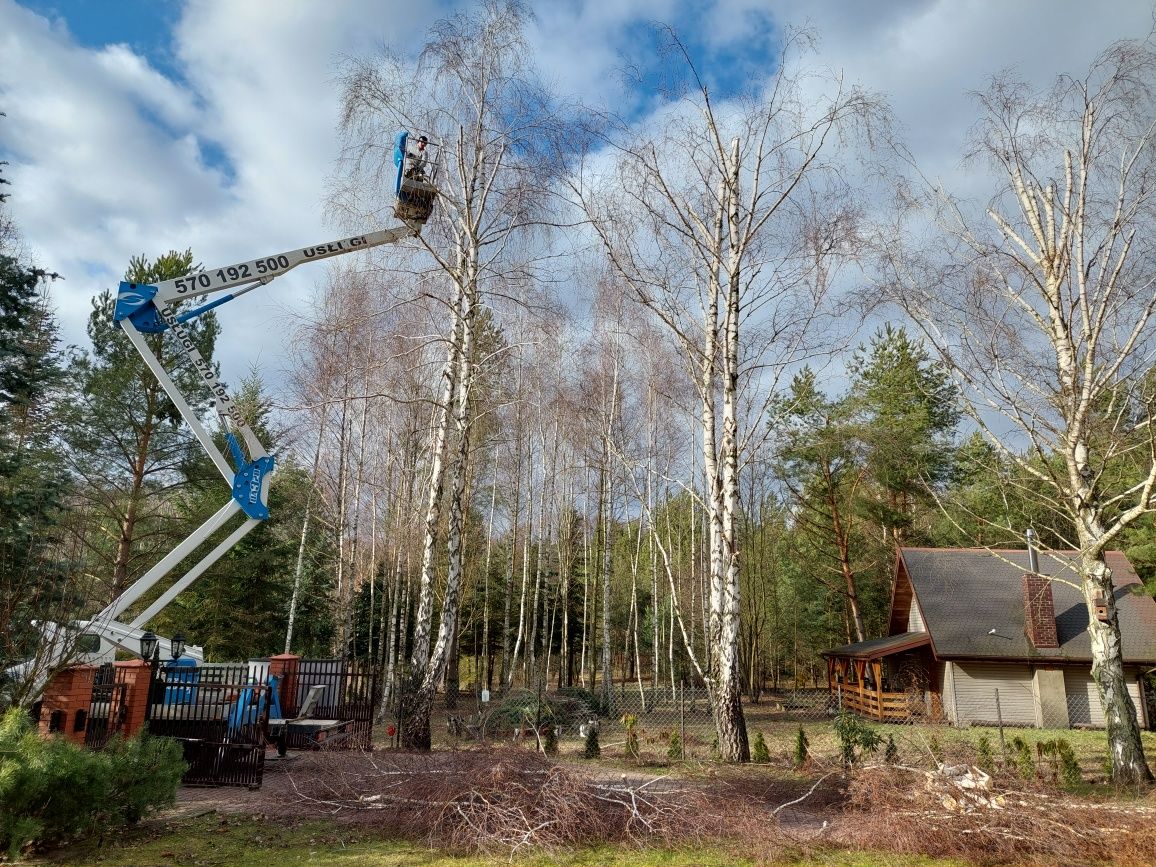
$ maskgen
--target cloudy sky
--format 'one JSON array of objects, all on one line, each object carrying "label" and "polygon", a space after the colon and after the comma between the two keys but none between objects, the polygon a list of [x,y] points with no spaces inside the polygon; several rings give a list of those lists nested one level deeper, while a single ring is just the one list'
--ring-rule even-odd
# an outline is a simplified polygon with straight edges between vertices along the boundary
[{"label": "cloudy sky", "polygon": [[[82,343],[91,297],[116,285],[131,256],[191,247],[199,262],[214,267],[308,245],[343,234],[323,220],[326,181],[336,159],[337,68],[342,57],[366,55],[385,43],[401,53],[416,53],[431,23],[471,4],[437,0],[421,3],[376,0],[0,0],[0,143],[0,158],[10,161],[11,209],[29,250],[38,262],[66,276],[53,287],[66,341]],[[622,70],[645,63],[647,24],[669,22],[683,35],[716,93],[722,96],[759,69],[774,66],[774,41],[786,26],[810,25],[821,38],[817,62],[887,96],[924,171],[966,183],[958,158],[976,112],[969,94],[1005,67],[1042,86],[1060,72],[1081,73],[1096,54],[1115,39],[1145,36],[1154,22],[1152,0],[1016,0],[600,0],[539,0],[530,37],[541,73],[560,91],[640,119],[657,107],[651,88],[629,86]],[[221,310],[224,336],[218,355],[231,382],[255,365],[276,382],[282,362],[281,325],[292,311],[303,311],[322,270],[305,267]]]}]

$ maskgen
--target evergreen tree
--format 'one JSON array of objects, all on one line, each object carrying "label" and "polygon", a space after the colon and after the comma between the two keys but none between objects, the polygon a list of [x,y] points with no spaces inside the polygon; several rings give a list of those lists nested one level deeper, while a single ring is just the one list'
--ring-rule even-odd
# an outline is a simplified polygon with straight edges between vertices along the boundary
[{"label": "evergreen tree", "polygon": [[[0,194],[0,673],[12,663],[33,657],[41,637],[30,621],[67,619],[74,605],[66,589],[64,566],[55,559],[56,521],[67,484],[52,422],[60,384],[58,328],[42,278],[50,275],[21,261],[17,253],[18,232],[4,204],[9,194]],[[19,684],[5,685],[0,705],[24,699]],[[10,185],[0,170],[0,183]]]},{"label": "evergreen tree", "polygon": [[863,536],[855,506],[866,483],[867,472],[857,428],[851,416],[852,405],[848,399],[831,400],[820,391],[815,371],[805,368],[793,378],[789,393],[776,400],[770,423],[781,433],[778,454],[781,477],[795,504],[795,551],[815,563],[811,575],[829,590],[843,597],[847,621],[846,640],[861,641],[867,637],[867,614],[864,607],[862,563],[873,559],[869,540]]},{"label": "evergreen tree", "polygon": [[905,330],[888,325],[874,336],[869,347],[860,347],[849,364],[853,379],[850,399],[858,424],[858,435],[862,441],[865,466],[873,483],[871,492],[861,491],[860,506],[879,524],[887,528],[896,544],[904,544],[912,536],[916,505],[928,502],[928,490],[946,483],[951,468],[952,442],[959,417],[957,389],[942,364],[932,360],[926,348],[909,337]]},{"label": "evergreen tree", "polygon": [[72,603],[65,592],[62,565],[51,560],[56,539],[55,524],[65,487],[65,476],[52,422],[60,381],[57,327],[47,296],[41,290],[38,272],[9,256],[0,254],[0,667],[31,656],[40,635],[30,625],[32,619],[57,619],[62,606],[68,610]]},{"label": "evergreen tree", "polygon": [[[119,595],[127,585],[189,529],[182,520],[175,522],[167,505],[173,490],[188,482],[191,462],[201,448],[157,380],[112,318],[114,295],[107,290],[95,299],[87,327],[93,350],[74,350],[68,367],[75,400],[65,428],[90,530],[81,536],[93,572],[109,583],[100,594],[105,602]],[[188,366],[173,334],[168,331],[145,335],[145,340],[195,410],[205,408],[209,397],[200,377]],[[135,283],[155,283],[194,271],[192,252],[181,253],[172,251],[150,261],[141,256],[131,260],[125,279]],[[211,362],[219,325],[211,311],[184,326],[203,357]]]}]

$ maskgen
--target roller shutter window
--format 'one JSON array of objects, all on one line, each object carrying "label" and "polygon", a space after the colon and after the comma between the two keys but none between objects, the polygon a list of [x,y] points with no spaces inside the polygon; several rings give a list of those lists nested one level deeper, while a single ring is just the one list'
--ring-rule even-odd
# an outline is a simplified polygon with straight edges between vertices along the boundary
[{"label": "roller shutter window", "polygon": [[[1081,669],[1065,669],[1065,685],[1070,725],[1077,726],[1105,727],[1105,720],[1097,688],[1090,671]],[[1141,727],[1146,727],[1146,721],[1139,683],[1133,675],[1127,675],[1127,684],[1129,693],[1136,708]]]},{"label": "roller shutter window", "polygon": [[[978,724],[995,725],[1001,716],[1004,724],[1034,726],[1036,718],[1031,674],[1028,665],[1002,665],[986,663],[955,663],[954,684],[957,725]],[[999,713],[996,706],[997,689],[999,697]]]}]

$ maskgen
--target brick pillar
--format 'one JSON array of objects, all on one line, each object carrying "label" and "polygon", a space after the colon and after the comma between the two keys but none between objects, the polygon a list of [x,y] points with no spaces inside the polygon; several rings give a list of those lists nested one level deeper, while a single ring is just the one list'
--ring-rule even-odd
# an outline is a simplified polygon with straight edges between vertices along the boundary
[{"label": "brick pillar", "polygon": [[54,712],[61,723],[57,733],[74,742],[83,744],[85,740],[86,721],[91,708],[93,687],[97,667],[92,665],[76,665],[58,672],[46,686],[43,692],[39,728],[40,735],[49,735]]},{"label": "brick pillar", "polygon": [[1023,583],[1025,614],[1025,630],[1028,638],[1036,648],[1059,648],[1052,590],[1050,583],[1044,576],[1030,572],[1023,575]]},{"label": "brick pillar", "polygon": [[146,717],[150,679],[150,664],[141,659],[134,659],[115,663],[117,683],[123,683],[125,687],[125,714],[122,732],[126,738],[136,734],[143,728]]},{"label": "brick pillar", "polygon": [[269,659],[269,676],[277,677],[279,684],[279,698],[281,710],[285,718],[293,718],[297,712],[297,687],[300,656],[286,653],[275,655]]}]

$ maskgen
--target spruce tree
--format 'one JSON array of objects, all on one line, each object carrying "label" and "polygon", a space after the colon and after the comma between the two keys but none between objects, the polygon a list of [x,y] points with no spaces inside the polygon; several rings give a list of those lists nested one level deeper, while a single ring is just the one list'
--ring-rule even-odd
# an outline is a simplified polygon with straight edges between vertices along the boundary
[{"label": "spruce tree", "polygon": [[[65,620],[74,606],[65,584],[66,567],[51,556],[57,538],[56,523],[66,487],[60,448],[53,431],[60,386],[58,328],[43,278],[51,275],[23,261],[17,253],[19,234],[6,206],[10,181],[4,178],[0,161],[0,180],[6,187],[0,198],[0,674],[10,664],[33,657],[40,637],[31,620]],[[0,706],[26,699],[22,684],[0,684]]]},{"label": "spruce tree", "polygon": [[0,669],[32,655],[40,635],[30,624],[31,619],[57,619],[61,608],[72,608],[63,583],[63,565],[48,558],[57,537],[55,525],[66,482],[59,445],[53,433],[60,379],[57,327],[46,293],[42,290],[38,271],[0,253]]}]

